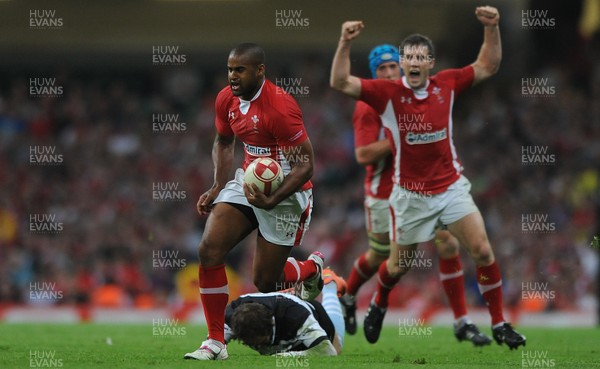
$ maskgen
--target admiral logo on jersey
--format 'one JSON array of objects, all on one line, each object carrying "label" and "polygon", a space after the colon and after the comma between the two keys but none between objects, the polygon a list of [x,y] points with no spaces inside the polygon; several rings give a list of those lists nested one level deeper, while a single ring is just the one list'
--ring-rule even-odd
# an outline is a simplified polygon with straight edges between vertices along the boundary
[{"label": "admiral logo on jersey", "polygon": [[427,144],[444,140],[447,138],[447,127],[439,131],[428,133],[422,133],[408,132],[405,138],[406,142],[410,145],[421,144]]},{"label": "admiral logo on jersey", "polygon": [[[241,169],[245,170],[250,163],[258,157],[269,157],[280,162],[283,170],[286,175],[292,170],[284,158],[278,156],[281,147],[302,145],[308,138],[304,125],[301,111],[293,97],[283,91],[266,78],[263,84],[250,101],[243,100],[233,95],[230,86],[224,87],[219,93],[215,102],[215,125],[220,136],[229,137],[236,136],[244,145],[244,161]],[[302,185],[301,190],[305,191],[313,187],[310,180]]]},{"label": "admiral logo on jersey", "polygon": [[262,147],[251,145],[244,143],[244,147],[246,152],[251,155],[254,156],[269,156],[271,155],[271,151],[270,147]]}]

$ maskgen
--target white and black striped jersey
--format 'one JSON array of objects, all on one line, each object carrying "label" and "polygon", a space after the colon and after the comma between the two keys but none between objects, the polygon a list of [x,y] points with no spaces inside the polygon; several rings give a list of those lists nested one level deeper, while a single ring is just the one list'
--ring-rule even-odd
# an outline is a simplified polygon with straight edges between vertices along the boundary
[{"label": "white and black striped jersey", "polygon": [[236,308],[245,303],[260,303],[267,307],[273,314],[275,321],[270,346],[257,349],[261,354],[266,355],[290,351],[303,351],[313,347],[325,340],[333,341],[335,330],[333,324],[321,304],[317,301],[308,302],[290,294],[278,292],[270,293],[254,293],[242,295],[227,306],[225,320],[226,341],[230,341],[232,333],[229,327],[231,318]]}]

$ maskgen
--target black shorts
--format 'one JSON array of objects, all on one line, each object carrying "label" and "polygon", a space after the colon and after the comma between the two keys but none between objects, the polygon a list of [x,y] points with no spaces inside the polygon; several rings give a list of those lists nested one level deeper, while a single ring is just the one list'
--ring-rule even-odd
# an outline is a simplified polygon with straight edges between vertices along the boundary
[{"label": "black shorts", "polygon": [[229,202],[224,202],[227,204],[235,208],[245,215],[247,219],[251,222],[253,228],[258,228],[258,221],[256,217],[252,208],[251,207],[240,204]]},{"label": "black shorts", "polygon": [[316,301],[316,300],[308,301],[308,303],[312,305],[315,309],[314,315],[320,326],[324,329],[327,334],[327,336],[333,344],[336,331],[335,333],[335,328],[330,318],[320,302]]}]

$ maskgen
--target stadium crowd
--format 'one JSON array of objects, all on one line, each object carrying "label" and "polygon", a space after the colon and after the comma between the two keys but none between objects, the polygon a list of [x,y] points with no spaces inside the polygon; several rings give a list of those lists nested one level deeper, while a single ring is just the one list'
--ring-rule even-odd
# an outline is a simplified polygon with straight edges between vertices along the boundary
[{"label": "stadium crowd", "polygon": [[[213,183],[210,152],[214,135],[214,97],[226,82],[225,73],[204,72],[190,65],[156,68],[143,72],[114,74],[55,72],[56,82],[65,92],[59,96],[30,96],[28,74],[3,80],[0,102],[0,304],[56,304],[89,303],[101,306],[164,306],[182,300],[175,281],[181,266],[197,262],[196,249],[206,220],[196,213],[197,197]],[[600,64],[591,67],[586,83],[571,78],[563,63],[546,67],[537,74],[547,77],[556,94],[523,94],[521,76],[508,73],[466,93],[455,107],[454,139],[466,174],[473,184],[472,193],[483,215],[503,273],[507,306],[539,310],[586,308],[594,303],[598,255],[589,245],[597,229],[599,204],[600,116]],[[301,93],[296,95],[315,150],[314,211],[310,229],[299,252],[305,256],[316,249],[325,253],[327,263],[342,275],[347,275],[353,259],[368,247],[364,227],[362,170],[355,162],[351,116],[354,102],[329,88],[327,55],[319,62],[305,60],[289,66],[268,68],[267,76],[275,83],[277,77],[301,77]],[[423,305],[437,307],[446,305],[437,274],[437,256],[432,245],[424,245],[425,257],[432,261],[431,267],[411,271],[401,282],[390,301],[396,306]],[[250,274],[252,245],[244,244],[229,257],[230,270],[242,276]],[[473,264],[462,251],[469,304],[481,305]],[[554,292],[554,299],[534,302],[522,298],[523,283],[547,283],[546,290]],[[45,147],[63,158],[54,164],[32,162],[31,147]],[[58,299],[32,299],[30,292],[44,282],[62,296]],[[533,147],[548,160],[544,163],[529,162],[523,151]],[[152,124],[167,114],[179,114],[170,127]],[[533,215],[546,231],[525,232]],[[41,221],[62,225],[52,231],[34,231]],[[156,196],[155,191],[178,191],[175,199]],[[372,290],[366,288],[358,306],[366,306]],[[241,282],[240,291],[254,291],[250,281]],[[164,267],[166,259],[185,262]],[[238,164],[242,149],[237,147]]]}]

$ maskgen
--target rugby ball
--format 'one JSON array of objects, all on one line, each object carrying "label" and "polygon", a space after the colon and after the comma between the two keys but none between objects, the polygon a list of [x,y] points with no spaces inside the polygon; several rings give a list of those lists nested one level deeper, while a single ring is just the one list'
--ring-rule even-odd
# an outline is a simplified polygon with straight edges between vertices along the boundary
[{"label": "rugby ball", "polygon": [[284,178],[283,170],[278,162],[270,158],[258,158],[249,164],[244,173],[244,182],[249,185],[251,184],[255,184],[261,192],[268,196],[276,190],[281,184]]}]

